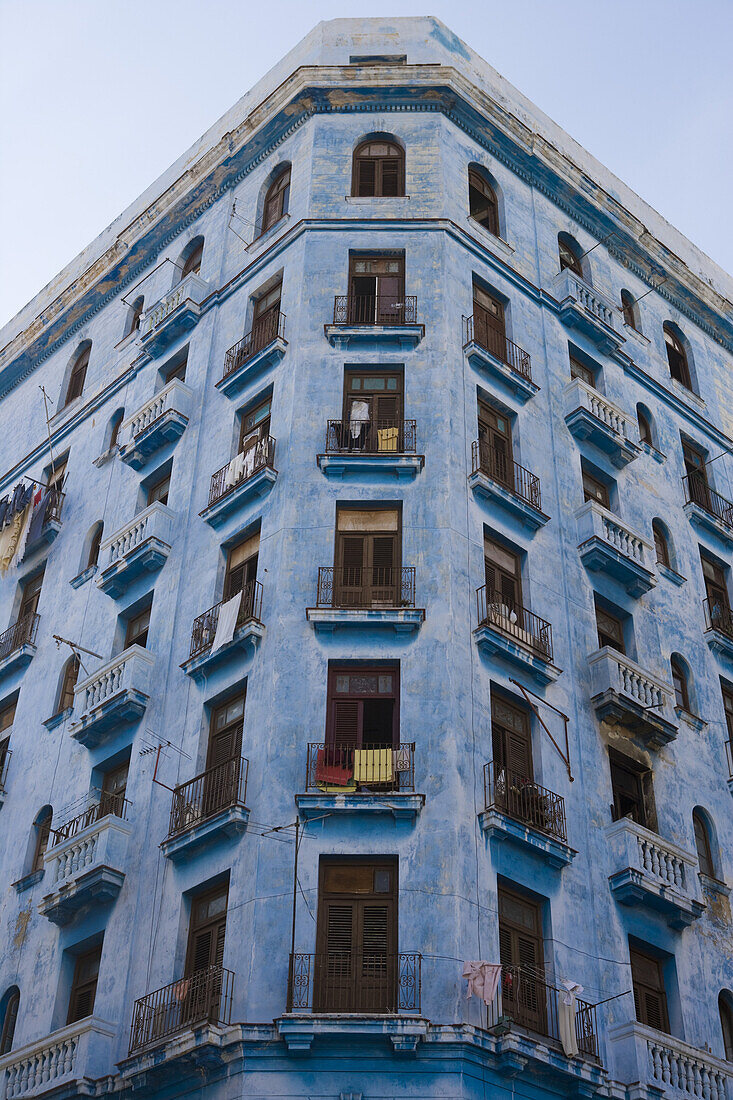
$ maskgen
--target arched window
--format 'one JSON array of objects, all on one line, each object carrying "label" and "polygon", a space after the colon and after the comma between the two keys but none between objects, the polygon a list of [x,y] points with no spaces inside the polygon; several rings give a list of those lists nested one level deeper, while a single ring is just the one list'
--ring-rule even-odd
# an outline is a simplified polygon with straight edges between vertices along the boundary
[{"label": "arched window", "polygon": [[143,310],[144,296],[139,296],[133,303],[130,308],[128,326],[126,336],[139,330],[141,318]]},{"label": "arched window", "polygon": [[468,177],[469,189],[469,213],[471,218],[476,221],[494,235],[498,237],[500,233],[497,195],[488,180],[475,169],[469,169]]},{"label": "arched window", "polygon": [[204,242],[203,238],[196,238],[189,249],[183,264],[181,275],[181,281],[191,274],[199,274],[202,261]]},{"label": "arched window", "polygon": [[89,549],[86,568],[89,568],[98,564],[99,552],[103,534],[103,523],[100,521],[94,528],[89,545]]},{"label": "arched window", "polygon": [[288,211],[291,174],[291,168],[289,164],[278,174],[270,185],[266,194],[264,204],[261,230],[263,234],[272,226],[276,224]]},{"label": "arched window", "polygon": [[568,269],[583,279],[583,271],[580,259],[580,251],[576,242],[567,233],[560,233],[558,236],[558,249],[560,265],[560,271]]},{"label": "arched window", "polygon": [[74,690],[79,676],[80,664],[77,656],[72,655],[65,664],[59,690],[56,713],[60,714],[74,706]]},{"label": "arched window", "polygon": [[657,562],[671,569],[669,548],[666,534],[660,522],[655,519],[652,524],[652,528]]},{"label": "arched window", "polygon": [[400,146],[389,140],[372,139],[361,143],[354,152],[352,179],[352,195],[367,197],[388,197],[405,195],[404,176],[404,152]]},{"label": "arched window", "polygon": [[711,878],[715,878],[715,870],[708,826],[701,812],[695,808],[693,815],[694,834],[700,872]]},{"label": "arched window", "polygon": [[6,993],[0,1003],[0,1009],[2,1016],[2,1021],[0,1035],[0,1055],[4,1055],[10,1052],[12,1048],[20,1001],[20,990],[16,987],[11,987]]},{"label": "arched window", "polygon": [[640,331],[638,313],[638,309],[635,298],[628,290],[621,289],[621,302],[624,324],[636,331]]},{"label": "arched window", "polygon": [[724,1046],[725,1058],[728,1062],[733,1062],[733,995],[728,991],[722,991],[719,995],[718,1002],[722,1033]]},{"label": "arched window", "polygon": [[80,352],[72,368],[70,375],[64,404],[67,405],[82,395],[90,356],[91,345],[89,345]]},{"label": "arched window", "polygon": [[688,389],[692,389],[690,369],[686,352],[681,341],[669,324],[665,323],[663,328],[666,351],[671,377],[680,383]]},{"label": "arched window", "polygon": [[637,404],[636,408],[638,425],[639,429],[640,442],[644,442],[653,447],[653,440],[651,418],[647,410],[641,404]]},{"label": "arched window", "polygon": [[110,419],[107,431],[108,437],[106,450],[108,451],[117,445],[120,428],[124,418],[124,409],[118,409]]},{"label": "arched window", "polygon": [[689,712],[690,710],[689,690],[687,672],[680,658],[673,654],[670,661],[675,697],[675,701],[677,706]]},{"label": "arched window", "polygon": [[44,856],[48,846],[51,831],[52,813],[52,807],[46,806],[39,812],[34,823],[35,842],[34,845],[31,873],[43,869],[44,865]]}]

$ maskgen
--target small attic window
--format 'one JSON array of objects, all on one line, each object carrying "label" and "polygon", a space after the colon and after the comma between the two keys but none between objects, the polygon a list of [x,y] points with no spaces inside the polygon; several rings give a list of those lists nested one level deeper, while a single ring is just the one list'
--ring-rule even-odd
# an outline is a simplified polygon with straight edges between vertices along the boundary
[{"label": "small attic window", "polygon": [[396,55],[382,54],[380,55],[352,55],[349,59],[349,64],[362,65],[405,65],[407,62],[407,55]]}]

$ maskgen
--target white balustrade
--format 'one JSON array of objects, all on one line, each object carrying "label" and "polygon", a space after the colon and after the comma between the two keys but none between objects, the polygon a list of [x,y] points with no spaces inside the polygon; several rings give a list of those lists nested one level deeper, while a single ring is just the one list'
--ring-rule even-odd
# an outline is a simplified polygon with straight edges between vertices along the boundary
[{"label": "white balustrade", "polygon": [[591,696],[595,697],[612,690],[620,697],[629,700],[633,705],[653,712],[672,724],[676,726],[676,717],[673,707],[674,693],[672,685],[663,681],[634,662],[627,656],[610,647],[604,647],[589,656],[589,663],[591,674]]},{"label": "white balustrade", "polygon": [[629,416],[618,406],[579,378],[571,381],[565,389],[566,407],[568,414],[578,408],[584,409],[599,421],[608,429],[618,435],[627,439],[634,439],[634,429]]},{"label": "white balustrade", "polygon": [[126,441],[132,441],[169,411],[176,412],[188,418],[190,414],[192,390],[179,379],[173,379],[132,415],[123,422],[120,427],[120,437]]},{"label": "white balustrade", "polygon": [[577,275],[568,269],[564,270],[557,278],[558,297],[562,301],[573,300],[599,321],[610,328],[614,329],[617,314],[615,304],[605,295],[596,289],[591,287]]},{"label": "white balustrade", "polygon": [[605,829],[609,848],[612,874],[628,868],[637,870],[647,880],[654,880],[653,886],[672,890],[691,899],[699,900],[700,891],[697,873],[697,857],[674,842],[665,839],[628,818],[622,818]]},{"label": "white balustrade", "polygon": [[0,1074],[4,1079],[0,1092],[4,1100],[11,1100],[40,1095],[76,1080],[99,1077],[112,1071],[111,1055],[116,1026],[93,1016],[45,1036],[42,1040],[28,1044],[0,1058]]},{"label": "white balustrade", "polygon": [[609,1049],[613,1062],[612,1076],[627,1084],[641,1083],[652,1085],[664,1090],[664,1096],[672,1100],[731,1100],[727,1085],[731,1068],[729,1063],[705,1050],[697,1048],[673,1036],[663,1033],[631,1019],[608,1026]]},{"label": "white balustrade", "polygon": [[74,721],[78,720],[100,705],[108,702],[121,693],[131,690],[148,695],[149,691],[151,668],[154,662],[153,656],[142,647],[134,645],[103,665],[90,676],[76,685],[74,696]]},{"label": "white balustrade", "polygon": [[166,505],[156,501],[141,512],[131,521],[103,542],[100,547],[100,555],[105,563],[105,568],[120,560],[148,539],[155,537],[170,547],[171,531],[174,514]]},{"label": "white balustrade", "polygon": [[151,333],[172,313],[186,300],[190,300],[195,306],[199,306],[210,293],[211,289],[207,283],[197,275],[191,273],[159,300],[150,310],[145,312],[142,328],[143,338]]},{"label": "white balustrade", "polygon": [[51,847],[45,854],[44,860],[54,890],[71,881],[75,876],[96,864],[123,870],[127,841],[132,828],[127,821],[110,814],[87,826],[71,837]]},{"label": "white balustrade", "polygon": [[652,544],[634,531],[614,514],[596,502],[590,500],[575,513],[578,523],[578,535],[580,544],[595,536],[622,555],[643,567],[652,570],[654,561]]}]

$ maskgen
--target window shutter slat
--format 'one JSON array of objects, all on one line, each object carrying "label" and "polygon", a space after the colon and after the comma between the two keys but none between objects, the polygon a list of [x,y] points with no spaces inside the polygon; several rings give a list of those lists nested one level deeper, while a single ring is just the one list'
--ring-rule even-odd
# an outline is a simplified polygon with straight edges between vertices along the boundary
[{"label": "window shutter slat", "polygon": [[354,911],[354,904],[330,904],[327,909],[327,924],[326,947],[327,952],[336,952],[351,953],[353,945]]},{"label": "window shutter slat", "polygon": [[334,705],[334,743],[338,745],[354,746],[358,743],[359,721],[360,711],[362,704],[355,700],[335,700]]}]

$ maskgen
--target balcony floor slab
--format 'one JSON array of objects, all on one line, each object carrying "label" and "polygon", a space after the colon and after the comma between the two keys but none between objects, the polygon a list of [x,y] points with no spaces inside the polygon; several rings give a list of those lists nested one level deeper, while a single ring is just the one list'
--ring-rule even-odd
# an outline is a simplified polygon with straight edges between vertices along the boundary
[{"label": "balcony floor slab", "polygon": [[318,467],[325,476],[336,478],[343,478],[353,474],[389,475],[401,480],[412,480],[424,468],[424,455],[411,454],[346,452],[340,453],[318,454],[316,459]]},{"label": "balcony floor slab", "polygon": [[604,573],[620,583],[632,597],[639,597],[652,589],[658,583],[654,573],[618,550],[599,536],[594,535],[581,544],[578,548],[581,560],[588,571]]},{"label": "balcony floor slab", "polygon": [[61,519],[49,519],[44,524],[37,538],[32,541],[27,542],[25,550],[25,558],[29,558],[34,553],[50,545],[54,542],[61,530],[63,525]]},{"label": "balcony floor slab", "polygon": [[712,652],[729,661],[733,661],[733,637],[721,630],[714,628],[710,628],[704,631],[704,636],[708,645]]},{"label": "balcony floor slab", "polygon": [[372,627],[382,627],[398,633],[409,633],[419,629],[425,618],[425,610],[421,608],[306,608],[306,618],[312,624],[316,632],[331,633],[338,628],[349,628],[362,629]]},{"label": "balcony floor slab", "polygon": [[241,835],[246,829],[250,814],[249,809],[245,806],[237,804],[225,808],[216,814],[195,823],[185,830],[163,841],[160,846],[164,856],[175,862],[186,859],[200,850],[214,843],[221,838]]},{"label": "balcony floor slab", "polygon": [[620,470],[641,454],[641,447],[636,443],[619,434],[583,407],[578,407],[565,415],[565,421],[572,435],[580,441],[587,441],[608,457],[612,465]]},{"label": "balcony floor slab", "polygon": [[288,1013],[274,1021],[279,1037],[285,1042],[290,1052],[304,1054],[309,1053],[315,1040],[338,1038],[347,1040],[384,1038],[390,1041],[395,1053],[414,1053],[420,1041],[427,1035],[429,1023],[424,1017],[404,1015],[377,1015],[333,1013]]},{"label": "balcony floor slab", "polygon": [[175,343],[193,329],[198,322],[201,312],[201,306],[188,297],[176,309],[171,312],[148,333],[141,334],[139,341],[140,350],[137,360],[146,363],[162,354]]},{"label": "balcony floor slab", "polygon": [[473,341],[464,346],[464,351],[471,366],[480,373],[488,376],[498,383],[520,406],[524,404],[539,392],[540,387],[477,343]]},{"label": "balcony floor slab", "polygon": [[733,525],[730,526],[692,501],[688,501],[683,509],[691,525],[700,531],[710,536],[729,551],[733,548]]},{"label": "balcony floor slab", "polygon": [[678,727],[668,721],[652,709],[643,707],[634,700],[617,692],[612,687],[601,694],[594,697],[592,702],[598,718],[610,726],[618,726],[635,734],[650,748],[658,749],[671,742],[677,737]]},{"label": "balcony floor slab", "polygon": [[121,461],[136,471],[143,468],[150,457],[167,444],[176,442],[184,432],[188,422],[188,417],[173,409],[168,409],[132,440],[119,448],[119,456]]},{"label": "balcony floor slab", "polygon": [[211,1069],[226,1063],[232,1058],[240,1044],[241,1027],[236,1025],[226,1026],[205,1022],[200,1024],[183,1028],[178,1032],[167,1036],[118,1062],[117,1066],[121,1080],[141,1097],[149,1094],[149,1089],[178,1085],[185,1071],[199,1072],[203,1069]]},{"label": "balcony floor slab", "polygon": [[44,896],[39,905],[39,912],[56,925],[63,926],[71,922],[80,911],[93,904],[104,904],[114,901],[121,890],[125,877],[124,872],[104,865],[96,865],[83,873],[76,875],[51,894]]},{"label": "balcony floor slab", "polygon": [[509,489],[491,478],[484,472],[478,470],[469,475],[468,480],[469,487],[478,495],[501,509],[522,526],[533,533],[546,524],[550,517],[546,515],[538,508],[519,497]]},{"label": "balcony floor slab", "polygon": [[116,694],[82,715],[79,721],[70,728],[70,735],[87,748],[93,748],[100,744],[108,732],[119,725],[136,721],[142,716],[145,711],[149,698],[147,694],[134,688],[128,688]]},{"label": "balcony floor slab", "polygon": [[215,529],[220,527],[237,510],[265,495],[272,487],[277,480],[278,472],[270,466],[264,466],[248,478],[232,488],[220,498],[199,513],[202,519]]},{"label": "balcony floor slab", "polygon": [[610,889],[620,904],[631,907],[649,908],[662,914],[672,929],[679,930],[689,926],[703,914],[706,908],[704,903],[681,893],[673,888],[657,882],[637,868],[628,867],[609,876]]},{"label": "balcony floor slab", "polygon": [[546,685],[557,680],[562,671],[549,660],[540,656],[528,647],[505,633],[497,627],[488,622],[481,625],[473,631],[473,636],[480,650],[487,656],[501,658],[511,665],[528,673],[541,684]]},{"label": "balcony floor slab", "polygon": [[100,590],[113,598],[117,598],[124,594],[127,590],[138,578],[146,573],[153,573],[162,568],[169,555],[171,547],[156,536],[150,536],[132,550],[102,570],[97,577],[96,584]]},{"label": "balcony floor slab", "polygon": [[416,347],[424,337],[425,331],[423,324],[388,325],[341,325],[325,324],[324,331],[326,338],[332,347],[342,350],[357,348],[367,350],[371,347],[377,350],[387,347],[404,350]]},{"label": "balcony floor slab", "polygon": [[283,337],[278,337],[244,362],[236,369],[226,375],[216,383],[216,388],[226,396],[230,398],[237,398],[250,382],[281,361],[285,354],[287,347],[287,342]]},{"label": "balcony floor slab", "polygon": [[37,646],[33,643],[25,643],[12,651],[5,657],[0,660],[0,679],[12,673],[16,673],[24,670],[31,661],[37,650]]},{"label": "balcony floor slab", "polygon": [[530,825],[521,822],[494,808],[487,808],[479,814],[479,824],[489,838],[497,842],[509,841],[533,853],[553,867],[559,869],[571,863],[577,852],[565,842]]},{"label": "balcony floor slab", "polygon": [[249,620],[236,630],[233,639],[213,652],[209,648],[191,657],[180,666],[184,672],[198,681],[205,679],[209,674],[212,668],[235,657],[238,650],[243,649],[251,654],[258,646],[264,634],[265,629],[264,625],[256,620]]},{"label": "balcony floor slab", "polygon": [[306,820],[327,813],[352,816],[357,815],[371,816],[384,815],[392,816],[396,820],[415,820],[425,803],[425,795],[413,792],[376,794],[306,792],[295,795],[295,801],[301,816]]}]

